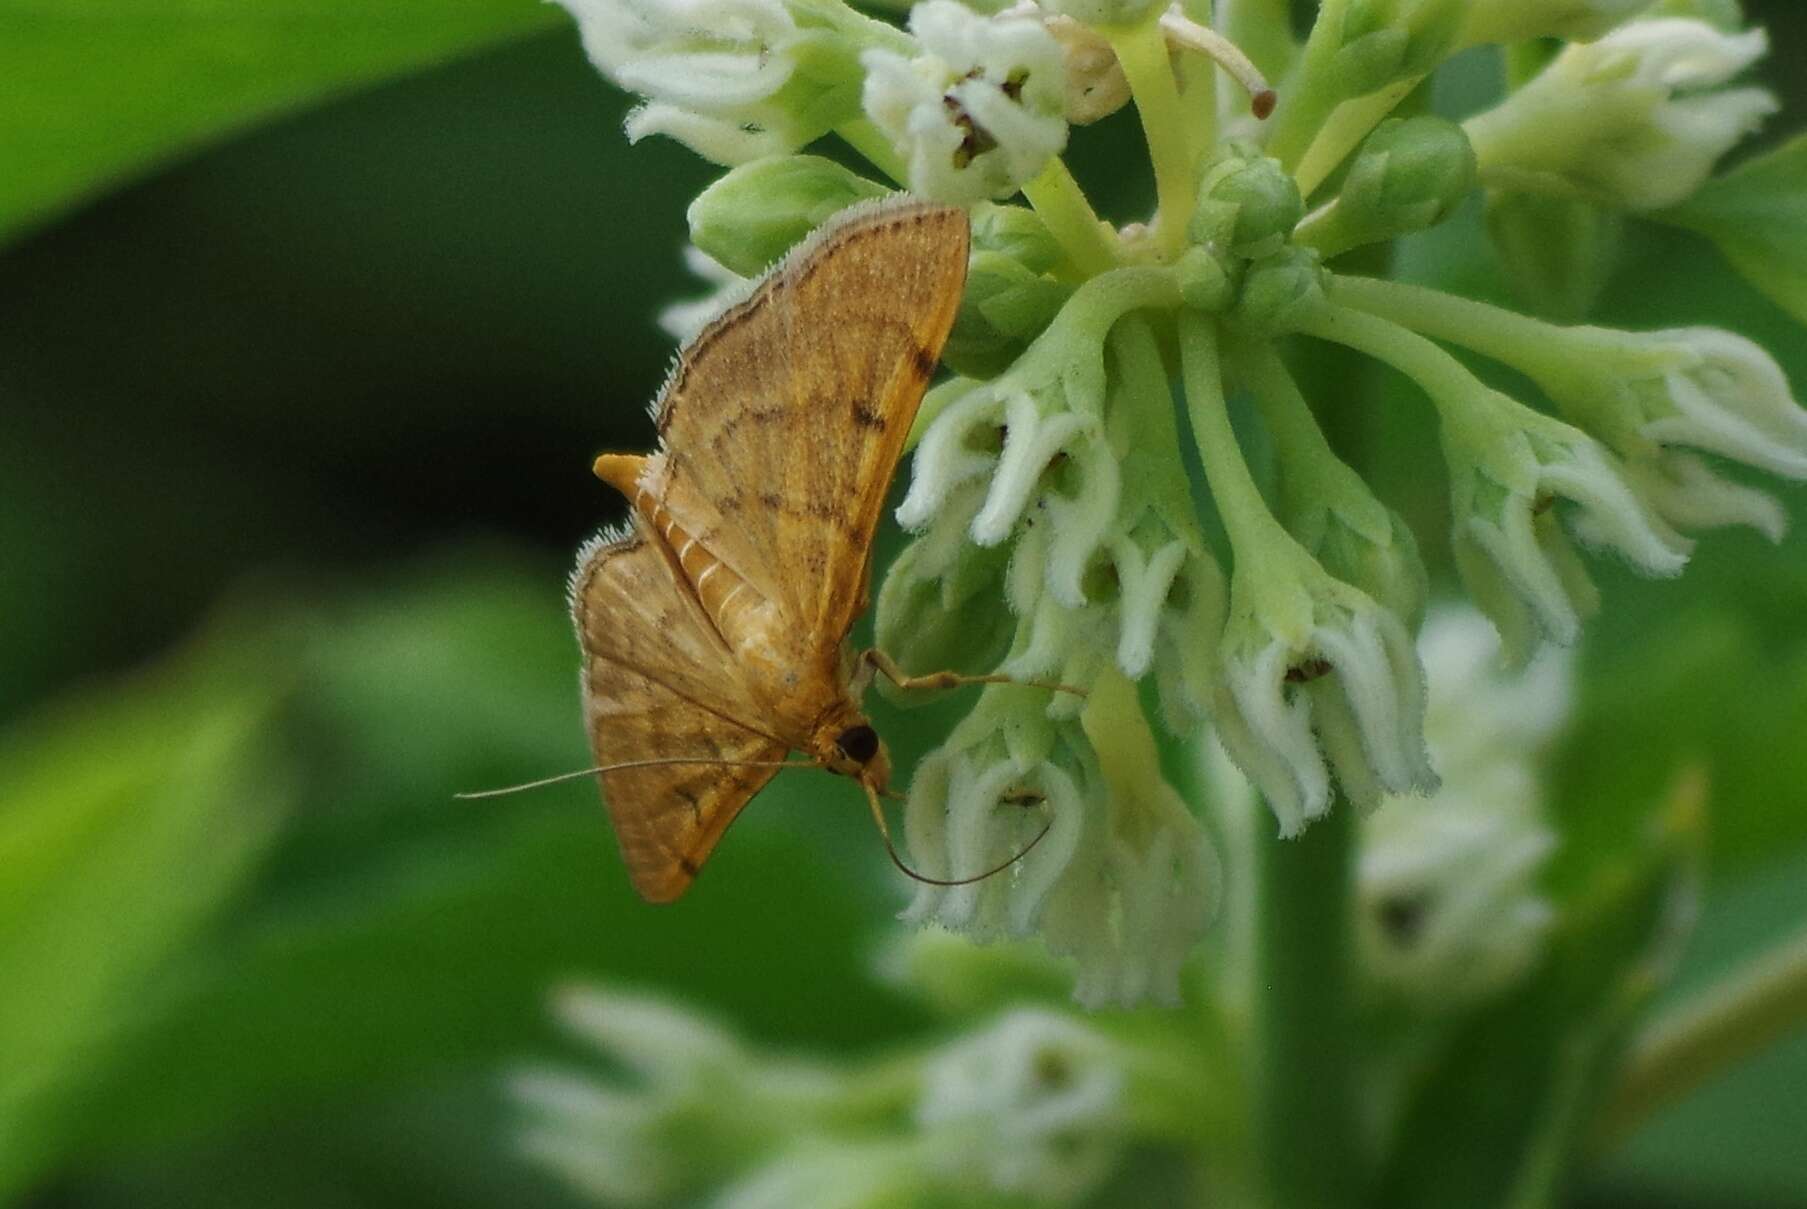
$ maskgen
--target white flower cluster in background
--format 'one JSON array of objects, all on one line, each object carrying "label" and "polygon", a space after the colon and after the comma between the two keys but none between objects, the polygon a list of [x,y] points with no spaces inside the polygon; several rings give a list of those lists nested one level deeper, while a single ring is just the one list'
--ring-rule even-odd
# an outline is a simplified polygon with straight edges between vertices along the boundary
[{"label": "white flower cluster in background", "polygon": [[862,1209],[919,1204],[1071,1207],[1092,1194],[1118,1165],[1134,1135],[1132,1071],[1144,1065],[1131,1047],[1066,1013],[1027,1007],[1004,1012],[941,1045],[873,1062],[812,1063],[768,1053],[673,1001],[597,987],[574,987],[559,994],[556,1011],[569,1034],[623,1073],[604,1079],[572,1067],[528,1067],[511,1074],[508,1088],[523,1118],[520,1149],[582,1195],[608,1206],[647,1206],[681,1201],[723,1209]]},{"label": "white flower cluster in background", "polygon": [[1431,681],[1426,733],[1444,784],[1432,797],[1392,797],[1363,822],[1358,853],[1358,930],[1364,972],[1377,988],[1435,1011],[1451,1011],[1512,984],[1538,957],[1555,912],[1539,888],[1539,874],[1558,842],[1546,806],[1540,766],[1571,711],[1572,675],[1568,653],[1550,648],[1519,673],[1501,672],[1498,639],[1484,618],[1467,610],[1432,613],[1419,644]]}]

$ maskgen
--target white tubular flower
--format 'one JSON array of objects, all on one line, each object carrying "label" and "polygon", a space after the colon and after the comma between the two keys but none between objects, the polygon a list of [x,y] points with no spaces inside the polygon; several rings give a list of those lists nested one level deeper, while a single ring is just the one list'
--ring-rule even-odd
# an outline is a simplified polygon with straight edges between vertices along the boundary
[{"label": "white tubular flower", "polygon": [[1573,531],[1588,544],[1613,548],[1645,575],[1674,576],[1684,568],[1693,545],[1651,511],[1626,480],[1621,466],[1600,444],[1571,426],[1541,414],[1478,384],[1463,406],[1444,406],[1443,443],[1451,474],[1453,501],[1452,535],[1458,568],[1472,598],[1499,626],[1509,656],[1518,661],[1528,654],[1537,633],[1560,645],[1571,645],[1579,636],[1581,624],[1598,606],[1597,594],[1553,507],[1560,498],[1574,505]]},{"label": "white tubular flower", "polygon": [[618,86],[648,99],[628,117],[627,132],[631,142],[652,134],[667,134],[717,163],[736,164],[765,155],[795,150],[827,128],[804,118],[801,105],[779,95],[793,79],[796,61],[792,51],[800,34],[795,21],[781,0],[558,0],[576,17],[586,51],[594,64]]},{"label": "white tubular flower", "polygon": [[934,922],[982,941],[1039,934],[1053,952],[1076,959],[1074,997],[1085,1006],[1179,1001],[1179,969],[1209,921],[1216,899],[1216,858],[1203,831],[1159,773],[1158,759],[1132,685],[1119,676],[1099,679],[1086,706],[1083,735],[1049,722],[1033,691],[1010,686],[991,687],[944,747],[919,765],[904,816],[910,851],[922,872],[938,878],[970,877],[1022,856],[1005,870],[979,881],[954,887],[921,884],[902,919],[918,923]]},{"label": "white tubular flower", "polygon": [[1457,1009],[1517,981],[1541,953],[1554,912],[1536,885],[1539,873],[1555,846],[1555,836],[1544,821],[1539,763],[1544,749],[1568,718],[1572,678],[1565,653],[1550,651],[1516,676],[1499,672],[1498,642],[1484,618],[1467,610],[1432,614],[1419,644],[1429,681],[1428,737],[1444,787],[1431,799],[1391,798],[1363,824],[1358,862],[1358,932],[1365,974],[1376,992],[1439,1011]]},{"label": "white tubular flower", "polygon": [[1595,42],[1569,45],[1537,78],[1465,126],[1478,155],[1483,183],[1508,190],[1577,196],[1608,206],[1644,212],[1676,204],[1698,190],[1721,157],[1779,107],[1775,97],[1766,89],[1722,87],[1767,53],[1767,38],[1761,29],[1728,35],[1697,19],[1665,18],[1630,22]]},{"label": "white tubular flower", "polygon": [[1744,337],[1716,328],[1692,328],[1634,334],[1582,327],[1567,334],[1576,342],[1571,354],[1540,367],[1539,382],[1572,417],[1600,429],[1609,441],[1633,458],[1647,447],[1685,447],[1719,456],[1793,480],[1807,479],[1807,412],[1796,402],[1783,370],[1764,349]]},{"label": "white tubular flower", "polygon": [[1333,578],[1276,526],[1273,540],[1258,554],[1239,548],[1231,582],[1230,615],[1223,640],[1216,717],[1223,747],[1261,790],[1277,817],[1283,837],[1295,835],[1329,808],[1331,797],[1327,754],[1345,794],[1359,807],[1373,807],[1382,792],[1428,792],[1437,784],[1423,746],[1423,678],[1402,620],[1361,592]]},{"label": "white tubular flower", "polygon": [[916,1120],[926,1136],[930,1158],[948,1182],[999,1195],[1028,1197],[1042,1203],[1074,1204],[1096,1191],[1123,1153],[1131,1122],[1125,1062],[1116,1043],[1069,1017],[1037,1009],[1020,1009],[1001,1018],[987,1030],[964,1037],[934,1056],[926,1069]]},{"label": "white tubular flower", "polygon": [[1731,481],[1715,471],[1704,459],[1682,452],[1665,450],[1652,458],[1627,463],[1626,475],[1636,491],[1666,522],[1685,532],[1736,526],[1751,527],[1774,543],[1780,543],[1788,529],[1788,515],[1780,502],[1766,492]]},{"label": "white tubular flower", "polygon": [[1464,45],[1487,43],[1511,43],[1541,38],[1558,38],[1571,41],[1589,41],[1599,38],[1650,6],[1651,0],[1472,0],[1461,40]]},{"label": "white tubular flower", "polygon": [[839,1083],[828,1069],[798,1063],[755,1060],[728,1032],[670,1002],[596,988],[570,988],[555,997],[555,1011],[566,1028],[632,1076],[632,1084],[611,1086],[550,1069],[517,1071],[509,1086],[531,1119],[520,1142],[524,1150],[579,1189],[609,1203],[650,1204],[693,1193],[719,1179],[742,1160],[819,1115],[837,1096]]},{"label": "white tubular flower", "polygon": [[911,11],[910,28],[922,48],[913,58],[884,49],[866,50],[861,60],[867,72],[863,102],[866,113],[898,149],[907,163],[910,189],[924,196],[958,204],[1011,195],[1065,147],[1067,126],[1064,116],[1066,72],[1062,47],[1036,19],[1007,15],[985,17],[952,0],[925,0]]}]

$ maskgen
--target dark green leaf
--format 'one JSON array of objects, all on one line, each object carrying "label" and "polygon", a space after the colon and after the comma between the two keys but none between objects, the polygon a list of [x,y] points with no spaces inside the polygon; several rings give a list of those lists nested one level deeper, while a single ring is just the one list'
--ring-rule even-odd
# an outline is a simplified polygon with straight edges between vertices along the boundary
[{"label": "dark green leaf", "polygon": [[1803,322],[1807,322],[1807,135],[1802,135],[1710,182],[1684,204],[1656,215],[1659,219],[1702,234],[1713,241],[1736,269],[1765,294]]},{"label": "dark green leaf", "polygon": [[8,95],[0,119],[0,238],[187,149],[270,116],[391,75],[449,59],[486,43],[544,25],[557,18],[554,8],[527,0],[289,0],[98,0],[40,0],[0,11],[0,74]]}]

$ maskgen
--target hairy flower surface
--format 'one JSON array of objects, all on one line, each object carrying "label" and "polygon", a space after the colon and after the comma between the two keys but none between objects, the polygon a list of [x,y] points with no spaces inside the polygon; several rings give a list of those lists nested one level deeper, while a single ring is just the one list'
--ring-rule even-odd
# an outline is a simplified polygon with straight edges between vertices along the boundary
[{"label": "hairy flower surface", "polygon": [[[1630,22],[1595,42],[1568,46],[1540,76],[1497,108],[1467,123],[1486,182],[1506,188],[1563,192],[1629,210],[1653,210],[1684,200],[1704,183],[1718,160],[1779,107],[1765,88],[1724,86],[1767,53],[1767,39],[1759,29],[1728,35],[1703,22],[1679,17]],[[1548,135],[1553,126],[1564,131],[1560,139]]]},{"label": "hairy flower surface", "polygon": [[951,0],[927,0],[913,8],[909,26],[921,44],[921,52],[910,57],[880,49],[866,52],[865,110],[905,157],[911,190],[942,201],[968,202],[1012,194],[1065,146],[1065,62],[1060,46],[1038,21],[1012,16],[984,17]]}]

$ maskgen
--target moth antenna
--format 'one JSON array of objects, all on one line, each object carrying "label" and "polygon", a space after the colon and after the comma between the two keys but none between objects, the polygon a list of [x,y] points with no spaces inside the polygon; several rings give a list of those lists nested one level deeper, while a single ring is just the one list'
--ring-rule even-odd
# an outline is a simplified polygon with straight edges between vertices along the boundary
[{"label": "moth antenna", "polygon": [[954,887],[975,884],[1003,871],[1027,856],[1051,830],[1052,819],[1046,824],[1038,835],[1014,855],[989,870],[971,877],[951,880],[934,878],[918,873],[905,864],[896,850],[880,804],[879,791],[873,786],[862,781],[862,786],[866,789],[870,808],[891,862],[906,876],[920,883],[944,887]]},{"label": "moth antenna", "polygon": [[743,767],[819,767],[815,761],[748,761],[695,757],[674,757],[629,761],[577,770],[507,787],[480,791],[461,792],[453,795],[458,800],[472,800],[499,797],[532,790],[615,770],[685,764],[698,765],[725,765]]}]

